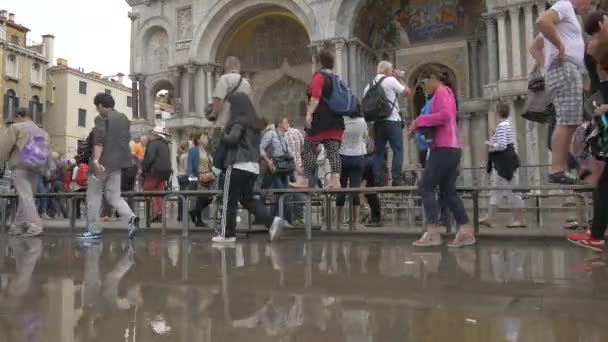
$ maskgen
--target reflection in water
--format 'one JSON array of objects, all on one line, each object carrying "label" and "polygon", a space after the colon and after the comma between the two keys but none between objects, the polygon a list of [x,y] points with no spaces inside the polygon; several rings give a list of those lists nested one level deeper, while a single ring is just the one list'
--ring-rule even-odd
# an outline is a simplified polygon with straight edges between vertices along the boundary
[{"label": "reflection in water", "polygon": [[43,239],[8,239],[2,247],[1,273],[0,341],[56,342],[97,341],[349,341],[549,341],[608,341],[608,330],[602,319],[608,312],[606,288],[608,284],[606,256],[593,256],[559,243],[549,246],[534,243],[488,242],[475,248],[457,250],[437,249],[415,250],[408,241],[357,239],[314,241],[286,240],[274,245],[254,238],[230,248],[216,249],[201,241],[172,239],[138,239],[133,247],[121,240],[111,240],[74,247],[72,240],[48,237]]}]

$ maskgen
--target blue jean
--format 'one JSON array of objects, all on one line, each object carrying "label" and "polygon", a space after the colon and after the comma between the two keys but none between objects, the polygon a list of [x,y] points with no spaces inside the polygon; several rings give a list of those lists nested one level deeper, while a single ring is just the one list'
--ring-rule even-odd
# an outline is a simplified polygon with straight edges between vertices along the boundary
[{"label": "blue jean", "polygon": [[439,186],[439,191],[442,197],[442,200],[452,213],[457,224],[460,226],[468,223],[468,217],[462,200],[456,190],[456,181],[458,177],[462,151],[454,148],[434,148],[431,152],[419,186],[421,196],[426,217],[429,224],[440,224],[440,207],[435,197],[435,189]]},{"label": "blue jean", "polygon": [[[357,188],[361,186],[362,179],[365,166],[365,161],[364,156],[345,156],[341,155],[342,169],[340,175],[340,183],[342,188]],[[336,200],[336,206],[343,207],[345,203],[345,194],[338,194]],[[352,194],[352,202],[353,206],[360,206],[360,199],[359,194]]]},{"label": "blue jean", "polygon": [[[47,213],[48,205],[48,198],[38,198],[40,199],[36,199],[37,208],[38,212],[40,215],[45,214]],[[47,185],[43,179],[43,177],[39,177],[38,180],[36,188],[36,193],[41,194],[46,194],[48,193],[48,189]]]},{"label": "blue jean", "polygon": [[[289,175],[285,174],[272,174],[272,189],[287,189],[289,185]],[[284,215],[286,220],[291,222],[291,209],[287,202],[288,197],[284,202]],[[278,207],[278,195],[276,198],[277,204],[273,207],[272,214],[277,217],[279,212]]]},{"label": "blue jean", "polygon": [[374,124],[375,147],[374,158],[374,177],[377,183],[381,184],[383,176],[383,171],[385,163],[385,153],[386,145],[389,144],[393,154],[391,173],[392,179],[398,179],[401,175],[403,160],[403,139],[401,122],[385,120],[379,121]]}]

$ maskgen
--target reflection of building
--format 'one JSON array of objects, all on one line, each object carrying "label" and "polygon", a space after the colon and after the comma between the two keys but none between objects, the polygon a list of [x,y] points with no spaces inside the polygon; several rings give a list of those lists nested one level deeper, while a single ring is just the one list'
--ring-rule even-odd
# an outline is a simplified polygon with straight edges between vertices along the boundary
[{"label": "reflection of building", "polygon": [[[250,78],[254,92],[253,99],[261,115],[270,120],[288,113],[298,127],[306,99],[305,86],[311,75],[313,55],[321,45],[335,48],[337,56],[336,72],[349,83],[354,92],[360,96],[366,83],[374,76],[379,59],[387,58],[407,72],[408,83],[414,89],[421,71],[430,63],[440,65],[453,79],[459,98],[461,140],[465,148],[464,166],[483,166],[487,152],[484,143],[493,124],[492,109],[497,101],[507,101],[512,107],[518,131],[519,154],[528,165],[547,162],[547,154],[541,143],[547,134],[540,126],[520,120],[526,93],[526,76],[533,62],[525,52],[532,38],[534,21],[544,9],[544,1],[520,1],[516,4],[506,0],[337,0],[316,1],[294,0],[217,1],[187,1],[177,4],[162,1],[126,0],[132,7],[132,76],[134,88],[138,87],[139,109],[136,114],[153,122],[153,96],[164,88],[180,103],[178,115],[167,121],[167,126],[180,139],[184,140],[187,129],[208,124],[202,117],[226,56],[232,54],[242,58],[244,75]],[[412,144],[405,149],[406,164],[415,162],[416,151]],[[405,102],[409,117],[421,104],[419,95],[416,102],[411,99]],[[536,173],[533,180],[539,181]]]},{"label": "reflection of building", "polygon": [[99,93],[111,93],[116,103],[116,110],[126,114],[130,119],[132,102],[130,89],[122,84],[122,74],[118,74],[116,79],[104,77],[95,72],[86,73],[81,69],[72,68],[68,66],[68,60],[59,58],[56,65],[48,70],[49,85],[53,87],[49,100],[50,105],[48,109],[49,115],[53,120],[48,122],[47,129],[51,137],[52,148],[57,151],[63,153],[69,158],[76,154],[78,140],[85,140],[94,125],[94,119],[97,115],[97,111],[93,103],[94,96]]},{"label": "reflection of building", "polygon": [[28,28],[16,22],[15,15],[11,13],[7,15],[7,11],[1,9],[0,14],[0,105],[2,111],[2,124],[9,120],[13,120],[16,112],[19,107],[29,108],[33,113],[35,122],[41,125],[46,125],[45,106],[47,97],[46,76],[46,71],[53,58],[54,44],[54,37],[50,35],[43,36],[41,44],[32,44],[27,38]]}]

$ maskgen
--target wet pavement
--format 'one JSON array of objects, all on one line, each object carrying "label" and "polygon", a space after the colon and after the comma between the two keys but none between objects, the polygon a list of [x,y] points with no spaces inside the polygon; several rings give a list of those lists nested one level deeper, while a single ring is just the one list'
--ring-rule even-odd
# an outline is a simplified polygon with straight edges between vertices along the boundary
[{"label": "wet pavement", "polygon": [[294,236],[270,245],[264,235],[254,235],[229,248],[217,249],[211,246],[208,235],[193,236],[188,240],[150,235],[139,238],[130,246],[122,234],[109,234],[103,241],[84,245],[65,235],[52,235],[42,238],[27,239],[0,237],[0,341],[54,342],[91,341],[202,341],[329,341],[333,342],[396,341],[494,341],[593,342],[608,341],[608,256],[581,250],[562,241],[511,241],[484,239],[478,247],[453,251],[443,248],[419,250],[411,247],[411,239],[390,237],[321,237],[309,242]]}]

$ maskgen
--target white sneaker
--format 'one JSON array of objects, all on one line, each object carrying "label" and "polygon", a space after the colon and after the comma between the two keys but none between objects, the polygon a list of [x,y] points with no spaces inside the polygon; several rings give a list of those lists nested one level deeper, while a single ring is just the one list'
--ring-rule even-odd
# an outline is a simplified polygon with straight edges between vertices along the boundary
[{"label": "white sneaker", "polygon": [[235,243],[236,241],[236,237],[224,237],[220,235],[218,235],[212,238],[212,240],[213,243]]},{"label": "white sneaker", "polygon": [[8,231],[8,234],[13,236],[17,236],[22,234],[26,228],[25,225],[18,225],[15,224],[11,225]]},{"label": "white sneaker", "polygon": [[269,230],[270,240],[270,241],[274,241],[279,238],[285,228],[294,228],[287,221],[279,217],[275,217],[271,226]]}]

